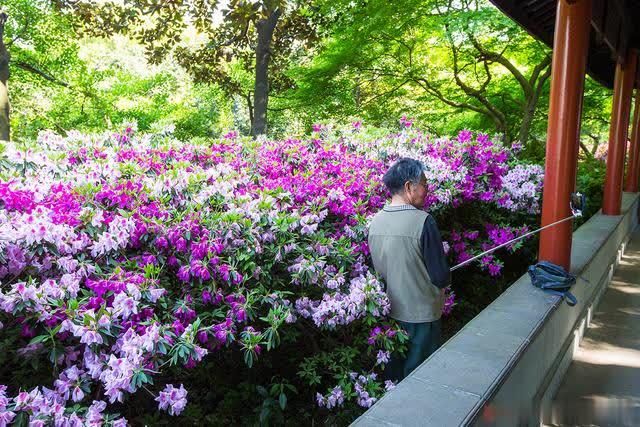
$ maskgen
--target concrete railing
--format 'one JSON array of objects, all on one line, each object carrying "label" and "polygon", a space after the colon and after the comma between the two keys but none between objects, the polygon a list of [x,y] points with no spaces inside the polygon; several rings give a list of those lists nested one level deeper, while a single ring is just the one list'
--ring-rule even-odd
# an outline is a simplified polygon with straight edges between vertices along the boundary
[{"label": "concrete railing", "polygon": [[497,425],[501,426],[540,425],[549,412],[551,401],[570,363],[593,311],[607,287],[627,241],[638,223],[638,193],[624,193],[621,216],[605,216],[598,212],[573,234],[571,271],[580,277],[571,290],[580,302],[571,308],[558,297],[546,293],[532,286],[527,274],[520,278],[411,374],[354,422],[355,426],[418,426]]}]

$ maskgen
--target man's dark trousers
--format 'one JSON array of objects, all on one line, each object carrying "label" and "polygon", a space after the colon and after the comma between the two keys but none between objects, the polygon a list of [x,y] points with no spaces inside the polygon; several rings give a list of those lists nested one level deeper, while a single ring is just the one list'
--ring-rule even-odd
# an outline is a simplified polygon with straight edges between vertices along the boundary
[{"label": "man's dark trousers", "polygon": [[404,357],[394,353],[385,370],[385,375],[388,379],[399,381],[403,379],[439,348],[441,341],[441,320],[421,323],[412,323],[401,321],[397,321],[400,327],[408,333],[409,339],[407,350]]}]

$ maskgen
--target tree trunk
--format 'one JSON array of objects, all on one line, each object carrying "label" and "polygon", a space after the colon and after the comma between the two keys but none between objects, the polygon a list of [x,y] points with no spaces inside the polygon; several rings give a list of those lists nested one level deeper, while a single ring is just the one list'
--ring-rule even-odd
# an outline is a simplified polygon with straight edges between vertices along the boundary
[{"label": "tree trunk", "polygon": [[252,103],[251,94],[252,93],[248,92],[245,98],[247,102],[247,104],[249,116],[251,128],[253,131],[254,123],[254,108]]},{"label": "tree trunk", "polygon": [[594,156],[582,141],[579,141],[579,145],[582,150],[587,158],[592,159],[593,159]]},{"label": "tree trunk", "polygon": [[509,129],[506,123],[502,122],[496,122],[497,129],[499,133],[502,133],[503,137],[503,145],[506,147],[511,147],[512,141]]},{"label": "tree trunk", "polygon": [[9,62],[10,58],[9,53],[4,43],[4,29],[8,17],[6,13],[0,13],[0,140],[10,141],[10,125],[9,118],[10,110],[8,86],[9,74]]},{"label": "tree trunk", "polygon": [[281,13],[279,8],[270,13],[268,18],[259,20],[256,24],[258,36],[256,51],[255,84],[254,89],[254,109],[252,129],[252,136],[256,137],[267,133],[267,110],[269,89],[268,78],[268,69],[271,55],[270,48],[272,41],[272,36]]},{"label": "tree trunk", "polygon": [[526,146],[528,140],[531,127],[536,109],[538,101],[538,97],[534,95],[527,100],[526,99],[525,106],[523,112],[523,118],[521,123],[519,132],[518,137],[518,141],[524,146]]},{"label": "tree trunk", "polygon": [[[544,87],[551,74],[551,68],[550,61],[547,65],[546,60],[537,66],[539,71],[534,72],[531,81],[533,90],[525,91],[527,97],[523,112],[523,119],[520,128],[518,139],[523,146],[526,146],[529,138],[531,127],[540,97]],[[542,67],[546,67],[546,70],[542,74],[538,74],[545,68]]]}]

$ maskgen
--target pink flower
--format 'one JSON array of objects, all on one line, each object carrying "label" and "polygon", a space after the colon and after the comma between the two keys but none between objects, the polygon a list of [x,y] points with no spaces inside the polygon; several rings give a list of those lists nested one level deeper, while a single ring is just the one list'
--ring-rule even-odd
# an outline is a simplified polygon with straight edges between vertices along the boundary
[{"label": "pink flower", "polygon": [[405,128],[409,128],[413,125],[413,121],[409,119],[408,119],[406,115],[403,115],[400,119],[399,121],[401,126]]}]

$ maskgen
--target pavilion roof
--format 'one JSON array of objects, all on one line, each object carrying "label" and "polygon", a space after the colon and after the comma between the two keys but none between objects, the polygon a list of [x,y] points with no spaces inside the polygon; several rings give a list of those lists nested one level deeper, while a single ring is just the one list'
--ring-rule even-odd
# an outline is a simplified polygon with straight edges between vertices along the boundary
[{"label": "pavilion roof", "polygon": [[[591,32],[587,69],[588,74],[604,85],[611,88],[614,80],[616,59],[623,63],[628,48],[640,48],[640,0],[592,0],[593,4]],[[532,35],[552,47],[556,13],[558,0],[492,0],[490,1]]]}]

